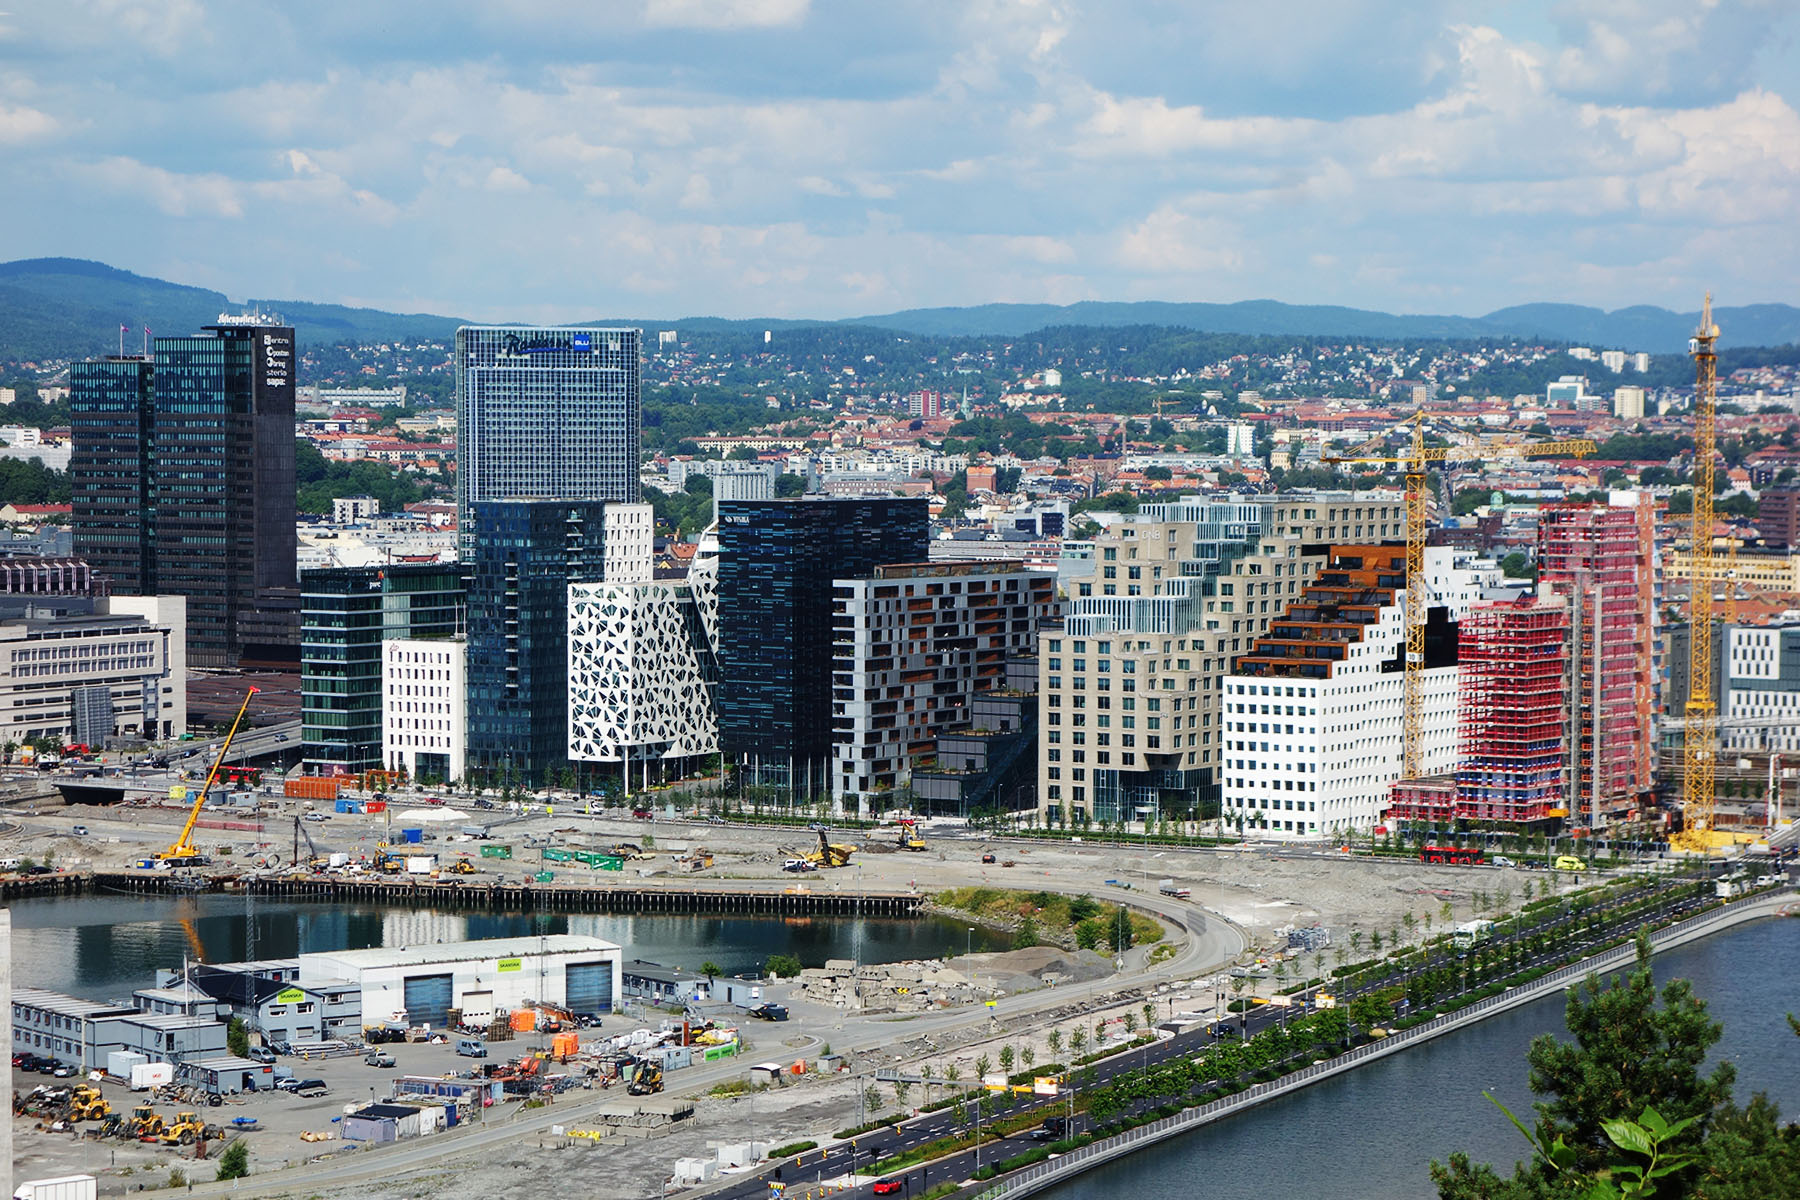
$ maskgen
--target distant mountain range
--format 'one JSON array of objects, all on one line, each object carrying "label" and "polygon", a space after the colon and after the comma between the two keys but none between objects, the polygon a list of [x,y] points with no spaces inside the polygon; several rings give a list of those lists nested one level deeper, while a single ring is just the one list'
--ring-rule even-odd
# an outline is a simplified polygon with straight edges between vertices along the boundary
[{"label": "distant mountain range", "polygon": [[[1581,306],[1545,303],[1509,307],[1480,317],[1400,315],[1335,306],[1294,305],[1264,300],[1227,304],[1152,302],[1085,302],[1069,305],[1000,304],[911,310],[839,321],[607,318],[605,323],[729,332],[836,324],[857,324],[928,336],[1022,336],[1050,326],[1159,325],[1235,334],[1393,339],[1541,339],[1653,353],[1683,353],[1699,315],[1640,305],[1612,312]],[[121,324],[134,330],[127,347],[145,325],[161,333],[191,332],[226,312],[251,307],[276,312],[295,326],[302,344],[447,339],[462,319],[428,314],[404,314],[292,300],[251,300],[244,306],[215,291],[140,276],[99,263],[64,257],[0,263],[0,361],[61,359],[115,351]],[[1725,348],[1800,343],[1800,309],[1782,303],[1715,309]]]}]

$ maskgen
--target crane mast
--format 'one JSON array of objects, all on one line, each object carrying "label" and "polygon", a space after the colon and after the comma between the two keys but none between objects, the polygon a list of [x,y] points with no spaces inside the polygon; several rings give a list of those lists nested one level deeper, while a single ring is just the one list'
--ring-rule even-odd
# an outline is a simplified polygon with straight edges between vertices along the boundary
[{"label": "crane mast", "polygon": [[1716,801],[1716,707],[1713,695],[1713,551],[1716,420],[1716,341],[1720,333],[1711,316],[1711,296],[1707,293],[1700,325],[1689,346],[1696,365],[1695,423],[1695,453],[1693,477],[1690,620],[1689,693],[1685,708],[1683,755],[1683,812],[1685,827],[1681,843],[1685,848],[1705,852],[1711,847]]}]

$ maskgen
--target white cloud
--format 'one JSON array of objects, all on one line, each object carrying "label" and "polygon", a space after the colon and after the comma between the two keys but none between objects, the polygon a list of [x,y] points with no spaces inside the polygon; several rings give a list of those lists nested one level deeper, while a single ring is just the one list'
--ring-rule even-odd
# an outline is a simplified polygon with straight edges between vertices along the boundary
[{"label": "white cloud", "polygon": [[810,0],[645,0],[643,19],[649,26],[715,30],[788,26],[801,23],[810,8]]},{"label": "white cloud", "polygon": [[527,179],[516,171],[504,165],[496,165],[487,172],[483,185],[490,192],[521,192],[528,191],[532,185]]},{"label": "white cloud", "polygon": [[29,142],[46,137],[57,130],[58,122],[48,114],[33,108],[21,106],[15,107],[0,105],[0,144],[13,144]]}]

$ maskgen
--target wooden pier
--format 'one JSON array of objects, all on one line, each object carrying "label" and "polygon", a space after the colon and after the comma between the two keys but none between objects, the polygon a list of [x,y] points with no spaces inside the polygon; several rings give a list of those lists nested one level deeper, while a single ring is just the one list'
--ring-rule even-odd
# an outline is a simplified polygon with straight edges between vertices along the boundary
[{"label": "wooden pier", "polygon": [[416,880],[377,878],[256,877],[240,881],[253,895],[295,899],[443,907],[472,907],[496,910],[539,910],[561,912],[736,915],[913,917],[919,915],[926,897],[914,893],[759,890],[727,890],[681,885],[657,886],[579,886],[551,883],[484,883],[455,880]]}]

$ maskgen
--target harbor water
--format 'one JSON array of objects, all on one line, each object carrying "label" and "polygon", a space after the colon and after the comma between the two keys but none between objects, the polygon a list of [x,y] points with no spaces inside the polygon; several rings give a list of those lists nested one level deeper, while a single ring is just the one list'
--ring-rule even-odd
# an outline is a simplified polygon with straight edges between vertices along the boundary
[{"label": "harbor water", "polygon": [[[1530,1152],[1526,1142],[1482,1092],[1490,1092],[1528,1121],[1532,1103],[1525,1054],[1532,1039],[1547,1032],[1563,1036],[1564,998],[1558,994],[1521,1007],[1092,1171],[1042,1195],[1055,1200],[1109,1200],[1120,1195],[1142,1200],[1264,1200],[1273,1195],[1331,1196],[1334,1200],[1433,1200],[1428,1166],[1460,1149],[1506,1173]],[[1800,1009],[1800,920],[1763,920],[1655,957],[1656,979],[1687,977],[1725,1031],[1714,1055],[1737,1065],[1736,1099],[1743,1104],[1758,1090],[1769,1095],[1787,1119],[1800,1118],[1800,1045],[1783,1016]]]},{"label": "harbor water", "polygon": [[97,1000],[126,998],[135,989],[152,986],[158,969],[177,968],[186,960],[221,962],[288,957],[306,951],[411,946],[466,940],[568,933],[590,935],[621,944],[627,957],[696,971],[708,960],[730,975],[761,970],[771,954],[789,954],[811,967],[837,957],[879,963],[1008,948],[1006,935],[938,917],[891,919],[796,918],[687,915],[617,915],[478,911],[248,899],[240,895],[207,894],[192,896],[93,895],[68,899],[19,900],[12,905],[14,986],[45,988]]}]

